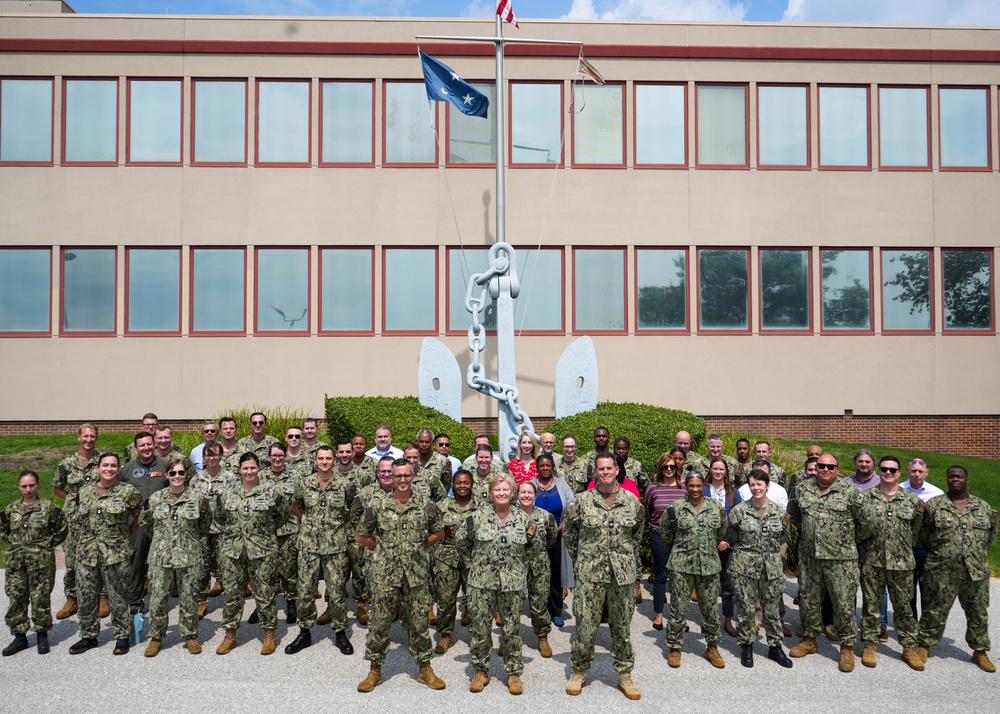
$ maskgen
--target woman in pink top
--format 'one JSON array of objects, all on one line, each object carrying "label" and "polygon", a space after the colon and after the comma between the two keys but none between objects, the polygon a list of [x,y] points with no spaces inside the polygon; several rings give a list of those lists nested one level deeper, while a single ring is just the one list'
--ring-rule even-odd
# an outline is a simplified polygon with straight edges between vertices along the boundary
[{"label": "woman in pink top", "polygon": [[665,453],[658,459],[654,471],[654,480],[646,489],[644,503],[649,530],[651,550],[653,558],[653,581],[654,629],[663,630],[663,610],[666,598],[667,569],[666,565],[670,552],[663,546],[659,531],[661,515],[670,504],[685,497],[686,491],[679,477],[681,467],[670,453]]},{"label": "woman in pink top", "polygon": [[510,461],[508,466],[518,485],[522,483],[537,478],[535,459],[538,453],[539,447],[538,443],[530,433],[526,431],[520,435],[517,453]]}]

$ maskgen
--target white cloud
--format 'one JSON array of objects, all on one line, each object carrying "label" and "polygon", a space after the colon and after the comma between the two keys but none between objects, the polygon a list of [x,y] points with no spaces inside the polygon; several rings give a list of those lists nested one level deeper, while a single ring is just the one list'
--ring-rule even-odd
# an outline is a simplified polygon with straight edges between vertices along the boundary
[{"label": "white cloud", "polygon": [[879,0],[875,2],[871,0],[788,0],[782,20],[794,22],[878,24],[988,25],[1000,25],[1000,3],[995,0]]},{"label": "white cloud", "polygon": [[613,3],[601,3],[612,7],[600,11],[596,8],[594,0],[573,0],[569,12],[562,17],[569,19],[634,20],[719,21],[741,21],[745,19],[749,3],[727,0],[617,0]]}]

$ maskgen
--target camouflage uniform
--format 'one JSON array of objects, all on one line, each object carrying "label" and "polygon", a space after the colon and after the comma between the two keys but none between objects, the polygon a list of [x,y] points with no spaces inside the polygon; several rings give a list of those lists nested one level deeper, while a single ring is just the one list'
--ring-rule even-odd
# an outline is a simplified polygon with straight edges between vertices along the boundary
[{"label": "camouflage uniform", "polygon": [[66,492],[64,507],[64,513],[69,523],[69,530],[63,545],[65,556],[64,592],[67,598],[76,597],[76,546],[79,536],[73,517],[74,498],[81,488],[98,480],[97,466],[99,461],[99,452],[85,462],[80,458],[79,453],[75,453],[60,462],[55,471],[52,486]]},{"label": "camouflage uniform", "polygon": [[786,488],[787,493],[791,496],[799,484],[807,478],[805,468],[802,468],[792,474],[788,480],[788,485]]},{"label": "camouflage uniform", "polygon": [[[239,460],[243,453],[239,449],[239,443],[238,441],[231,451],[226,452],[223,445],[223,455],[220,461],[221,469],[238,475],[240,473],[239,466]],[[259,466],[263,467],[263,463]]]},{"label": "camouflage uniform", "polygon": [[698,471],[707,477],[709,463],[708,459],[695,451],[691,450],[686,455],[685,464],[683,469],[682,476],[693,471]]},{"label": "camouflage uniform", "polygon": [[308,459],[314,462],[315,458],[317,452],[320,447],[325,446],[332,448],[336,453],[336,448],[331,446],[325,442],[321,440],[317,440],[317,442],[311,447],[306,446],[303,440],[303,449],[308,453]]},{"label": "camouflage uniform", "polygon": [[168,602],[171,589],[175,586],[179,593],[179,630],[182,640],[197,638],[198,625],[197,608],[204,565],[203,540],[207,537],[212,515],[207,498],[188,487],[175,500],[166,488],[152,495],[140,517],[140,525],[149,534],[151,541],[149,555],[150,639],[163,640],[168,624]]},{"label": "camouflage uniform", "polygon": [[356,497],[351,504],[351,516],[352,532],[348,540],[348,555],[352,586],[352,595],[356,603],[371,600],[371,593],[368,584],[368,571],[371,560],[372,551],[358,543],[353,536],[358,533],[358,527],[363,517],[365,509],[374,498],[380,497],[387,494],[378,483],[372,483],[359,489]]},{"label": "camouflage uniform", "polygon": [[300,476],[288,468],[279,473],[274,473],[270,467],[261,470],[258,477],[259,482],[271,484],[283,497],[284,521],[277,531],[278,546],[276,582],[281,585],[286,600],[298,600],[298,548],[299,520],[290,510],[291,500]]},{"label": "camouflage uniform", "polygon": [[547,636],[551,630],[551,617],[548,611],[548,602],[551,586],[551,565],[548,555],[548,550],[556,541],[558,534],[556,520],[550,512],[535,506],[529,516],[536,524],[535,536],[526,556],[527,564],[527,595],[534,634],[539,637]]},{"label": "camouflage uniform", "polygon": [[562,478],[571,488],[574,494],[579,494],[586,490],[590,480],[586,461],[578,456],[571,465],[563,460],[555,467],[555,476]]},{"label": "camouflage uniform", "polygon": [[131,631],[128,597],[130,563],[133,550],[129,535],[130,526],[142,509],[142,495],[137,489],[117,481],[100,496],[95,485],[84,486],[76,496],[72,508],[78,534],[76,571],[78,592],[80,632],[81,638],[96,639],[100,629],[98,614],[99,599],[102,582],[106,585],[109,597],[115,639],[128,639]]},{"label": "camouflage uniform", "polygon": [[450,463],[446,457],[436,451],[432,451],[426,464],[422,464],[418,461],[414,482],[427,481],[432,484],[436,482],[439,488],[440,498],[432,498],[436,503],[445,499],[449,493],[452,475]]},{"label": "camouflage uniform", "polygon": [[620,673],[632,672],[635,658],[630,636],[630,623],[634,611],[635,553],[640,543],[645,516],[641,502],[625,489],[619,489],[610,508],[597,488],[583,493],[571,503],[563,515],[563,540],[574,563],[576,579],[573,602],[573,614],[578,623],[571,647],[571,665],[574,670],[587,671],[592,664],[596,634],[606,604],[612,639],[611,657],[615,670]]},{"label": "camouflage uniform", "polygon": [[[132,443],[127,444],[123,456],[122,463],[127,463],[134,460],[138,457],[138,453],[133,441]],[[168,454],[163,459],[169,461],[178,458],[187,458],[187,454],[180,450],[174,442],[171,442]]]},{"label": "camouflage uniform", "polygon": [[307,451],[303,450],[297,457],[291,457],[286,454],[285,469],[302,476],[316,472],[314,457],[310,455]]},{"label": "camouflage uniform", "polygon": [[957,596],[966,616],[966,643],[974,650],[989,650],[991,646],[988,628],[988,613],[991,571],[988,559],[988,551],[996,539],[998,528],[998,512],[983,499],[970,495],[964,513],[960,514],[946,493],[927,501],[920,540],[928,552],[921,588],[926,590],[928,604],[921,614],[919,629],[920,644],[929,648],[940,642],[950,610]]},{"label": "camouflage uniform", "polygon": [[523,644],[520,632],[520,615],[527,592],[527,560],[536,530],[534,521],[517,507],[512,508],[506,519],[501,521],[494,508],[479,509],[468,517],[462,539],[459,545],[469,564],[468,583],[468,595],[472,638],[470,644],[471,663],[476,670],[488,672],[490,655],[492,648],[492,629],[494,614],[499,613],[501,620],[501,644],[504,649],[504,668],[506,673],[520,675],[523,671],[522,648]]},{"label": "camouflage uniform", "polygon": [[279,443],[278,439],[266,433],[260,442],[255,441],[252,434],[239,439],[234,450],[235,458],[235,471],[239,472],[239,459],[246,453],[253,453],[258,457],[260,469],[270,466],[270,449],[272,445]]},{"label": "camouflage uniform", "polygon": [[895,628],[901,645],[905,647],[916,647],[918,631],[910,606],[915,590],[913,573],[916,563],[912,549],[920,530],[925,508],[923,502],[913,494],[900,487],[888,501],[879,487],[865,492],[865,504],[872,524],[871,537],[860,544],[860,579],[862,594],[862,609],[861,638],[866,645],[877,645],[881,626],[881,605],[886,587],[893,606]]},{"label": "camouflage uniform", "polygon": [[624,466],[626,477],[630,479],[637,484],[638,488],[640,494],[644,494],[646,489],[650,483],[647,471],[644,465],[635,459],[630,457],[625,461]]},{"label": "camouflage uniform", "polygon": [[435,504],[412,492],[405,504],[399,504],[391,493],[371,498],[359,525],[358,534],[376,539],[376,547],[372,553],[369,571],[373,599],[364,659],[375,665],[382,665],[390,643],[389,634],[390,625],[398,612],[409,635],[409,651],[415,661],[422,664],[433,659],[427,617],[432,605],[430,590],[430,558],[424,542],[429,535],[441,529],[439,512]]},{"label": "camouflage uniform", "polygon": [[863,493],[843,479],[838,479],[822,493],[816,480],[808,480],[799,485],[788,506],[791,524],[799,534],[800,611],[803,635],[816,638],[821,628],[820,606],[824,591],[829,594],[834,610],[834,624],[841,646],[853,647],[857,634],[855,610],[859,579],[857,543],[867,537],[867,520]]},{"label": "camouflage uniform", "polygon": [[788,490],[788,477],[786,471],[781,467],[769,461],[769,472],[770,482],[777,484]]},{"label": "camouflage uniform", "polygon": [[29,629],[29,602],[36,632],[46,632],[52,628],[51,594],[53,590],[56,570],[54,548],[66,540],[68,527],[63,510],[47,499],[37,498],[34,504],[25,510],[20,500],[10,503],[0,514],[0,539],[9,544],[4,556],[5,578],[5,592],[9,600],[5,621],[13,635],[24,635]]},{"label": "camouflage uniform", "polygon": [[789,518],[779,505],[771,501],[762,513],[748,500],[731,509],[727,517],[726,540],[731,544],[732,554],[729,564],[729,572],[732,579],[736,609],[737,642],[741,645],[751,645],[755,639],[755,609],[758,601],[762,608],[767,644],[772,647],[782,645],[782,631],[779,605],[785,586],[780,547],[787,540]]},{"label": "camouflage uniform", "polygon": [[291,504],[302,513],[298,536],[298,581],[304,597],[298,609],[298,626],[307,630],[315,624],[317,617],[316,603],[313,597],[321,576],[327,583],[327,597],[331,611],[331,624],[334,631],[345,630],[347,625],[346,602],[346,584],[349,571],[348,552],[348,535],[353,541],[354,531],[349,525],[350,508],[356,497],[356,485],[351,481],[335,474],[324,489],[315,473],[296,480]]},{"label": "camouflage uniform", "polygon": [[452,535],[447,537],[434,548],[432,568],[433,578],[432,582],[434,598],[437,604],[437,630],[442,636],[451,634],[454,630],[457,613],[457,600],[460,587],[467,592],[468,559],[459,551],[458,544],[464,537],[467,519],[476,507],[472,500],[464,506],[458,504],[452,496],[437,504],[442,527],[451,527]]},{"label": "camouflage uniform", "polygon": [[479,475],[475,463],[471,469],[473,482],[472,495],[472,500],[476,507],[487,507],[492,505],[492,500],[489,491],[489,484],[493,477],[497,475],[504,475],[512,479],[513,478],[508,467],[501,462],[491,462],[489,475],[485,478]]},{"label": "camouflage uniform", "polygon": [[663,547],[671,553],[666,566],[670,575],[671,603],[669,620],[665,623],[665,645],[670,649],[679,649],[683,641],[687,617],[687,608],[692,591],[696,592],[702,619],[702,629],[707,646],[721,642],[721,625],[719,619],[719,607],[721,562],[717,547],[725,534],[726,513],[716,500],[706,498],[697,511],[687,498],[671,504],[661,515],[660,530]]},{"label": "camouflage uniform", "polygon": [[[733,482],[735,488],[739,488],[749,482],[748,481],[749,475],[752,470],[752,459],[745,464],[740,464],[738,460],[735,460],[735,466],[731,471],[731,475]],[[788,494],[792,494],[790,490]]]},{"label": "camouflage uniform", "polygon": [[[594,470],[598,453],[596,449],[592,449],[581,457],[577,456],[577,460],[582,460],[586,468],[587,477],[582,490],[585,490],[588,482],[594,478]],[[610,445],[599,455],[607,455],[614,456],[614,453]],[[569,482],[572,486],[574,482]]]},{"label": "camouflage uniform", "polygon": [[243,612],[245,589],[249,579],[257,606],[261,627],[265,629],[275,629],[277,617],[274,587],[278,549],[277,531],[287,520],[287,508],[283,496],[270,484],[260,483],[248,493],[244,493],[243,485],[240,483],[222,494],[213,519],[224,530],[220,545],[220,560],[224,598],[222,624],[225,629],[238,629]]},{"label": "camouflage uniform", "polygon": [[358,489],[373,483],[377,480],[377,462],[369,457],[367,455],[361,463],[352,463],[352,468],[349,476],[355,483]]},{"label": "camouflage uniform", "polygon": [[220,525],[215,521],[214,516],[222,493],[240,482],[240,478],[229,471],[221,470],[214,478],[206,471],[200,471],[189,481],[188,488],[196,492],[208,501],[210,510],[212,516],[208,534],[203,538],[202,545],[203,562],[202,575],[199,591],[201,600],[207,599],[211,576],[220,577],[219,549],[223,531]]}]

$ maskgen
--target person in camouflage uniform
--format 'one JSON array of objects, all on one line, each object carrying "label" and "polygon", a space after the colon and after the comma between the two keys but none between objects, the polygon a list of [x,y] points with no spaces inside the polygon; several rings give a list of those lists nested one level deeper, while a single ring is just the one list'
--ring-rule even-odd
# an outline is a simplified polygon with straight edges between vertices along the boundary
[{"label": "person in camouflage uniform", "polygon": [[310,460],[314,461],[317,451],[320,446],[328,446],[330,445],[318,438],[318,421],[314,418],[307,418],[303,420],[302,428],[303,434],[303,447],[306,451]]},{"label": "person in camouflage uniform", "polygon": [[687,621],[687,607],[692,592],[696,593],[702,617],[702,629],[706,644],[705,659],[718,669],[726,666],[716,647],[721,640],[721,625],[719,619],[719,607],[721,562],[718,553],[725,531],[726,513],[716,500],[704,498],[705,480],[699,472],[691,471],[684,478],[687,497],[671,504],[661,516],[660,533],[663,545],[670,553],[667,566],[670,576],[671,606],[670,615],[665,624],[665,644],[669,650],[668,663],[670,667],[679,667],[681,662],[681,648]]},{"label": "person in camouflage uniform", "polygon": [[[157,414],[151,412],[146,414],[142,417],[138,432],[146,433],[155,438],[155,431],[159,425]],[[138,454],[134,441],[126,445],[121,461],[122,464],[128,463],[136,458]]]},{"label": "person in camouflage uniform", "polygon": [[154,455],[167,461],[174,459],[186,458],[186,454],[173,442],[172,435],[172,429],[168,426],[158,426],[154,431]]},{"label": "person in camouflage uniform", "polygon": [[854,644],[857,634],[855,614],[856,596],[859,585],[858,548],[857,543],[867,538],[868,520],[863,492],[839,477],[840,471],[839,463],[833,455],[825,454],[817,460],[817,477],[800,484],[787,506],[791,525],[798,534],[800,589],[800,609],[803,639],[790,650],[791,657],[801,657],[818,652],[816,639],[821,627],[821,602],[824,591],[829,594],[834,608],[834,624],[840,643],[839,669],[843,672],[854,671]]},{"label": "person in camouflage uniform", "polygon": [[500,475],[510,476],[510,472],[506,465],[494,459],[494,452],[489,444],[476,446],[475,459],[469,469],[473,479],[472,494],[473,501],[478,508],[488,506],[491,502],[489,494],[489,484],[493,477]]},{"label": "person in camouflage uniform", "polygon": [[781,506],[766,497],[770,480],[766,471],[759,469],[751,472],[748,482],[751,493],[751,499],[735,506],[727,516],[725,540],[720,549],[733,551],[729,565],[729,570],[733,585],[736,614],[737,641],[741,648],[741,663],[746,667],[753,667],[752,647],[756,636],[755,611],[758,601],[761,605],[768,647],[768,658],[787,668],[793,665],[782,649],[782,629],[779,605],[785,585],[780,548],[787,540],[789,518]]},{"label": "person in camouflage uniform", "polygon": [[266,416],[260,412],[255,412],[250,415],[251,433],[237,441],[235,452],[238,463],[242,464],[242,455],[246,453],[254,453],[257,457],[261,468],[269,466],[270,449],[273,444],[278,443],[278,439],[266,433]]},{"label": "person in camouflage uniform", "polygon": [[590,481],[594,479],[595,465],[597,456],[606,454],[613,455],[613,451],[610,447],[610,432],[605,426],[600,426],[595,429],[593,436],[594,443],[594,447],[581,457],[585,464],[587,472],[587,478],[582,490],[586,490],[586,486]]},{"label": "person in camouflage uniform", "polygon": [[458,591],[461,587],[467,594],[468,561],[456,545],[463,540],[467,518],[476,508],[472,498],[472,475],[467,469],[458,469],[452,480],[452,495],[437,505],[445,537],[435,549],[432,565],[433,591],[438,610],[436,623],[440,639],[434,653],[443,654],[450,650],[457,612]]},{"label": "person in camouflage uniform", "polygon": [[77,439],[80,444],[78,452],[62,460],[56,468],[52,484],[53,495],[64,500],[64,513],[69,523],[69,530],[63,545],[65,556],[65,570],[63,585],[66,603],[56,614],[57,619],[66,619],[78,611],[75,568],[76,560],[76,547],[79,537],[73,517],[72,510],[76,495],[83,486],[96,482],[98,478],[97,470],[98,456],[96,445],[99,433],[97,427],[87,422],[79,426]]},{"label": "person in camouflage uniform", "polygon": [[303,446],[303,432],[302,427],[295,425],[287,427],[285,435],[285,443],[286,448],[284,466],[291,472],[303,476],[315,472],[315,460]]},{"label": "person in camouflage uniform", "polygon": [[144,653],[146,657],[154,657],[159,653],[168,625],[168,603],[171,590],[175,587],[179,594],[179,632],[190,654],[199,654],[202,650],[197,638],[198,624],[197,606],[204,564],[202,545],[208,534],[212,516],[207,498],[186,485],[190,462],[186,459],[172,459],[166,465],[167,488],[156,492],[150,498],[140,516],[140,526],[146,530],[151,540],[149,555],[150,641]]},{"label": "person in camouflage uniform", "polygon": [[[221,468],[222,446],[218,443],[209,443],[202,454],[206,467],[189,480],[188,487],[208,501],[212,516],[208,534],[203,538],[202,549],[203,559],[202,578],[199,588],[198,616],[201,620],[207,613],[207,597],[221,594],[222,588],[220,579],[221,575],[219,562],[219,547],[223,530],[213,517],[220,497],[223,492],[239,483],[239,478],[234,474]],[[216,578],[215,586],[209,589],[211,575]]]},{"label": "person in camouflage uniform", "polygon": [[682,467],[679,463],[679,474],[682,478],[692,471],[696,471],[703,474],[707,473],[708,469],[708,462],[698,452],[693,449],[692,442],[692,438],[690,433],[682,430],[675,435],[675,450],[680,450],[684,455],[684,462]]},{"label": "person in camouflage uniform", "polygon": [[444,484],[450,482],[450,466],[447,470],[446,482],[441,481],[442,474],[441,463],[435,459],[431,460],[431,468],[420,464],[420,456],[418,447],[412,443],[406,443],[403,448],[404,458],[413,466],[414,476],[411,488],[413,492],[424,499],[435,503],[444,499],[447,495],[447,489]]},{"label": "person in camouflage uniform", "polygon": [[[805,464],[803,467],[792,474],[788,477],[788,485],[785,487],[790,497],[798,486],[807,476]],[[816,459],[824,453],[822,447],[814,444],[809,446],[807,450],[806,463],[811,459]]]},{"label": "person in camouflage uniform", "polygon": [[[534,539],[527,553],[527,594],[533,631],[537,638],[539,654],[544,658],[552,657],[552,651],[547,638],[552,626],[552,618],[549,613],[548,606],[551,582],[551,566],[548,551],[557,540],[558,528],[554,517],[550,512],[535,506],[538,490],[537,481],[529,481],[519,485],[517,495],[518,505],[534,522],[536,527]],[[539,461],[551,460],[551,455],[541,454],[536,461],[536,471]]]},{"label": "person in camouflage uniform", "polygon": [[427,472],[429,478],[435,478],[442,486],[442,490],[447,494],[448,489],[447,485],[451,483],[452,472],[450,463],[447,458],[434,449],[434,434],[428,430],[421,430],[417,435],[416,444],[419,456],[418,469],[418,479],[423,472]]},{"label": "person in camouflage uniform", "polygon": [[577,457],[577,443],[574,436],[565,436],[562,441],[563,456],[556,465],[555,474],[569,485],[575,495],[586,490],[590,480],[587,469],[587,463],[585,459]]},{"label": "person in camouflage uniform", "polygon": [[736,468],[730,472],[734,483],[734,487],[739,488],[747,483],[749,475],[752,470],[752,448],[749,440],[742,438],[737,440],[735,447],[737,455],[736,460]]},{"label": "person in camouflage uniform", "polygon": [[98,604],[102,582],[107,586],[116,643],[114,654],[126,654],[129,650],[129,637],[131,630],[128,601],[129,576],[132,546],[129,535],[138,528],[138,517],[142,507],[142,494],[134,487],[119,481],[119,457],[115,454],[102,454],[98,461],[99,481],[81,488],[73,500],[72,511],[78,534],[76,569],[81,639],[69,649],[70,654],[79,654],[97,646],[99,629]]},{"label": "person in camouflage uniform", "polygon": [[769,443],[763,440],[757,442],[754,446],[756,460],[767,461],[769,468],[769,477],[772,482],[786,489],[788,486],[788,479],[787,474],[783,468],[774,463],[770,460],[773,453]]},{"label": "person in camouflage uniform", "polygon": [[236,438],[237,430],[237,425],[235,419],[231,417],[223,417],[219,422],[219,442],[222,446],[222,457],[220,463],[222,469],[231,473],[238,475],[239,471],[239,458],[242,454],[237,450],[238,442]]},{"label": "person in camouflage uniform", "polygon": [[[296,471],[287,467],[285,461],[286,446],[282,443],[277,442],[270,447],[269,456],[270,465],[260,470],[259,479],[260,483],[271,484],[282,496],[285,518],[284,522],[277,530],[278,545],[276,585],[280,587],[286,599],[286,622],[293,625],[297,620],[298,580],[298,548],[299,520],[290,510],[291,501],[296,485],[303,475],[310,470]],[[253,619],[247,622],[255,623]]]},{"label": "person in camouflage uniform", "polygon": [[[359,543],[353,536],[348,541],[348,552],[353,588],[353,594],[357,607],[357,617],[360,625],[367,625],[370,620],[369,606],[371,598],[371,589],[369,585],[369,568],[371,560],[371,551]],[[377,462],[377,478],[375,482],[361,488],[352,504],[350,519],[353,535],[356,536],[365,510],[373,499],[392,493],[394,486],[392,478],[392,466],[395,459],[390,456],[384,456]],[[319,619],[317,623],[323,625],[330,623],[331,610],[329,604],[327,610]],[[329,589],[326,597],[329,602]]]},{"label": "person in camouflage uniform", "polygon": [[[33,619],[36,635],[36,644],[39,654],[47,654],[49,650],[47,633],[52,627],[51,596],[55,579],[55,548],[67,538],[68,526],[63,511],[52,502],[37,495],[39,480],[37,473],[28,469],[19,475],[17,484],[22,497],[8,505],[0,514],[0,539],[9,545],[4,555],[5,579],[4,589],[9,601],[5,621],[15,639],[2,651],[3,656],[10,656],[28,648],[26,634]],[[31,620],[29,620],[29,602],[31,610]]]},{"label": "person in camouflage uniform", "polygon": [[224,604],[222,623],[225,630],[225,637],[216,650],[217,654],[228,654],[236,645],[236,635],[244,608],[244,598],[247,582],[251,584],[264,635],[261,655],[271,655],[276,647],[275,629],[277,617],[274,588],[278,547],[277,531],[287,520],[287,508],[282,495],[272,484],[260,483],[259,478],[259,459],[254,453],[245,453],[240,459],[241,482],[223,493],[214,514],[214,520],[224,530],[220,545],[220,561],[224,591]]},{"label": "person in camouflage uniform", "polygon": [[[357,605],[357,615],[359,623],[363,625],[367,624],[369,617],[366,602],[369,597],[366,578],[363,571],[366,550],[352,538],[348,539],[347,552],[353,590],[352,594]],[[335,448],[336,475],[352,483],[356,491],[360,490],[364,482],[368,481],[367,467],[359,467],[355,461],[356,448],[353,441],[348,439],[340,439]],[[329,588],[331,584],[327,583],[326,599],[327,609],[322,616],[320,624],[329,624],[334,605]],[[344,589],[343,597],[346,603],[346,594],[347,578],[342,581]],[[362,457],[365,462],[375,463],[373,459],[368,458],[362,450]]]},{"label": "person in camouflage uniform", "polygon": [[635,608],[633,589],[635,578],[635,553],[639,546],[645,517],[642,504],[635,496],[618,485],[618,464],[612,454],[602,454],[596,458],[595,474],[597,483],[594,489],[584,492],[570,504],[563,519],[563,538],[574,564],[576,579],[573,602],[573,612],[577,625],[571,644],[571,664],[573,671],[566,688],[567,695],[579,695],[586,682],[586,673],[593,661],[596,633],[606,606],[612,641],[611,655],[614,668],[619,674],[618,688],[630,699],[640,699],[640,693],[631,678],[635,657],[630,635],[630,624]]},{"label": "person in camouflage uniform", "polygon": [[[629,456],[631,442],[626,436],[618,436],[614,442],[613,453],[620,459],[627,478],[632,480],[636,484],[638,491],[638,497],[642,500],[650,481],[646,468],[642,463]],[[642,570],[642,562],[638,550],[636,556],[636,565],[637,579],[635,583],[635,604],[641,604],[643,597],[640,581]]]},{"label": "person in camouflage uniform", "polygon": [[315,592],[321,576],[326,580],[336,647],[345,655],[353,654],[354,650],[347,636],[346,583],[349,571],[347,548],[347,535],[353,532],[350,527],[350,510],[358,489],[354,482],[341,476],[333,469],[334,453],[330,446],[319,446],[315,457],[317,472],[295,480],[295,488],[291,499],[291,509],[301,521],[298,536],[298,577],[302,592],[306,594],[298,611],[299,634],[285,649],[285,654],[295,654],[312,644],[311,628],[317,620],[315,599],[308,595]]},{"label": "person in camouflage uniform", "polygon": [[359,488],[363,487],[375,482],[377,477],[376,471],[377,467],[377,460],[367,456],[367,439],[362,435],[358,434],[351,437],[351,443],[353,452],[352,461],[352,469]]},{"label": "person in camouflage uniform", "polygon": [[991,571],[987,553],[996,539],[998,528],[998,513],[989,503],[968,493],[968,472],[964,467],[955,465],[947,469],[947,492],[928,501],[919,540],[928,551],[921,588],[926,587],[927,606],[920,615],[918,655],[926,662],[930,648],[940,642],[950,610],[957,596],[967,620],[965,640],[973,652],[972,660],[981,670],[992,673],[997,669],[987,654],[991,647],[988,625],[988,614]]},{"label": "person in camouflage uniform", "polygon": [[897,457],[886,455],[879,460],[880,486],[865,492],[868,517],[873,525],[869,538],[860,544],[860,580],[863,600],[862,611],[861,635],[864,646],[862,664],[868,667],[876,667],[876,650],[881,627],[881,605],[887,588],[893,606],[895,627],[899,641],[903,648],[902,659],[914,670],[923,671],[924,665],[916,650],[918,633],[917,624],[909,606],[914,592],[913,570],[916,564],[913,549],[921,527],[925,508],[923,502],[913,494],[900,487],[900,464]]},{"label": "person in camouflage uniform", "polygon": [[718,434],[713,433],[706,439],[706,454],[703,458],[706,464],[710,465],[712,459],[721,458],[726,462],[730,476],[734,481],[734,487],[737,488],[743,484],[735,484],[735,474],[738,469],[739,464],[736,458],[722,453],[723,449],[723,438]]}]

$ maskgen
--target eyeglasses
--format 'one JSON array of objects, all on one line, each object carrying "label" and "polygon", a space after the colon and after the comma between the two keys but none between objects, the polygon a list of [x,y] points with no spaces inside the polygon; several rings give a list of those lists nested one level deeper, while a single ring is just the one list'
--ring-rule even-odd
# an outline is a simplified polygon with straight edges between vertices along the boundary
[{"label": "eyeglasses", "polygon": [[265,423],[265,421],[251,421],[251,425],[256,426],[264,425]]},{"label": "eyeglasses", "polygon": [[665,466],[661,467],[661,471],[675,471],[677,466],[673,465],[663,465]]},{"label": "eyeglasses", "polygon": [[818,470],[834,470],[838,468],[838,464],[817,463],[816,465]]},{"label": "eyeglasses", "polygon": [[179,470],[173,470],[168,472],[169,475],[186,475],[186,470],[181,469]]},{"label": "eyeglasses", "polygon": [[289,440],[294,439],[301,439],[303,435],[299,434],[289,434],[285,437]]},{"label": "eyeglasses", "polygon": [[884,473],[891,474],[897,474],[900,470],[899,468],[889,467],[880,467],[880,471]]}]

